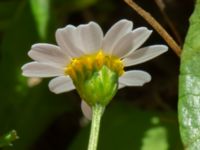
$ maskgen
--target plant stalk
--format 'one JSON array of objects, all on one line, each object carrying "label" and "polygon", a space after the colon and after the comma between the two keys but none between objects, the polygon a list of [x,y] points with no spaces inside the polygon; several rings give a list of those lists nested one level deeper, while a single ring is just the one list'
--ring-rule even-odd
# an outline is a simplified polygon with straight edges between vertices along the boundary
[{"label": "plant stalk", "polygon": [[101,118],[103,114],[105,107],[101,105],[96,105],[92,107],[92,119],[91,128],[89,142],[88,146],[88,150],[97,150],[98,141],[99,133]]}]

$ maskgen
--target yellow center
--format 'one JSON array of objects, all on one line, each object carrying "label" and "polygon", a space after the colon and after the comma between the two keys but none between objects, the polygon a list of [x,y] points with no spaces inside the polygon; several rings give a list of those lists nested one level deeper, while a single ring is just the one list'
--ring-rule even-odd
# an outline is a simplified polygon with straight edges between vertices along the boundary
[{"label": "yellow center", "polygon": [[115,56],[106,55],[102,50],[99,50],[97,53],[89,55],[82,56],[78,58],[73,58],[70,63],[66,66],[65,70],[65,74],[70,76],[72,79],[76,79],[78,75],[76,74],[85,74],[83,73],[91,74],[93,71],[97,70],[97,71],[101,69],[104,65],[108,67],[110,69],[118,74],[118,76],[121,76],[124,72],[124,66],[120,58],[119,58]]}]

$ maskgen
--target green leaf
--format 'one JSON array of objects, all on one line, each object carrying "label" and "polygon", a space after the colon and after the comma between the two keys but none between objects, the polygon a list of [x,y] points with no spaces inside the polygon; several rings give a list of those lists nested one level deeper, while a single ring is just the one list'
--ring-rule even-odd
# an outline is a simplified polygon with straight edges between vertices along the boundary
[{"label": "green leaf", "polygon": [[190,25],[189,30],[186,37],[181,58],[181,63],[179,81],[179,105],[178,103],[179,118],[181,137],[185,148],[189,150],[199,150],[200,144],[200,89],[200,0],[196,0],[196,4],[195,9],[190,19]]},{"label": "green leaf", "polygon": [[[134,108],[130,104],[118,103],[113,102],[110,107],[107,108],[104,115],[102,119],[102,124],[101,124],[99,141],[98,150],[129,150],[133,149],[138,150],[159,150],[178,149],[182,149],[179,135],[178,131],[178,127],[176,115],[172,113],[166,114],[158,112],[145,111]],[[88,139],[90,126],[86,126],[88,127],[82,129],[80,133],[74,141],[71,146],[68,150],[76,150],[87,149]]]},{"label": "green leaf", "polygon": [[156,144],[156,149],[159,150],[165,150],[169,149],[168,145],[167,132],[166,128],[161,126],[157,126],[159,127],[150,128],[146,133],[146,135],[143,139],[143,144],[141,150],[155,150],[155,146]]},{"label": "green leaf", "polygon": [[14,130],[11,131],[4,135],[0,137],[0,147],[11,146],[12,146],[12,143],[10,142],[12,142],[19,138],[17,135],[16,131]]},{"label": "green leaf", "polygon": [[31,4],[32,11],[37,27],[37,28],[39,35],[43,40],[46,39],[47,33],[48,24],[49,20],[50,12],[50,4],[49,0],[30,0],[30,4]]}]

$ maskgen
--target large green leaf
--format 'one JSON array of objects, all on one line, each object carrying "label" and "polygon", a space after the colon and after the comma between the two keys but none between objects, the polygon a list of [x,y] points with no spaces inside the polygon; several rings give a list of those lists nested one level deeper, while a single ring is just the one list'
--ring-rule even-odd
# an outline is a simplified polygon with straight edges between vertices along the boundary
[{"label": "large green leaf", "polygon": [[[176,114],[170,113],[172,114],[166,114],[158,112],[143,111],[135,108],[133,106],[120,103],[112,103],[112,105],[106,109],[105,113],[103,117],[100,131],[99,146],[98,150],[129,150],[133,149],[137,150],[141,149],[142,150],[161,150],[176,149],[180,150],[182,149],[178,131],[178,126],[177,121]],[[68,150],[86,150],[87,148],[89,133],[89,126],[85,127],[87,128],[83,128],[82,132],[78,135],[74,142]]]},{"label": "large green leaf", "polygon": [[196,4],[195,9],[190,19],[190,24],[189,31],[188,31],[183,50],[181,57],[181,64],[179,80],[179,104],[178,108],[179,114],[180,129],[182,140],[186,149],[191,150],[199,150],[200,146],[200,0],[196,0]]}]

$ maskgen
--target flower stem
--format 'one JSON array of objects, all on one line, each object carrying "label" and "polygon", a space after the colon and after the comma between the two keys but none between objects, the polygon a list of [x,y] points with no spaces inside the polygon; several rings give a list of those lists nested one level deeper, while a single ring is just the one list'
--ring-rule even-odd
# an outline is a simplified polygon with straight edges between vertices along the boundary
[{"label": "flower stem", "polygon": [[101,118],[103,114],[105,107],[101,105],[94,105],[92,108],[92,122],[91,126],[90,137],[88,146],[88,150],[97,150],[98,140],[100,125]]}]

